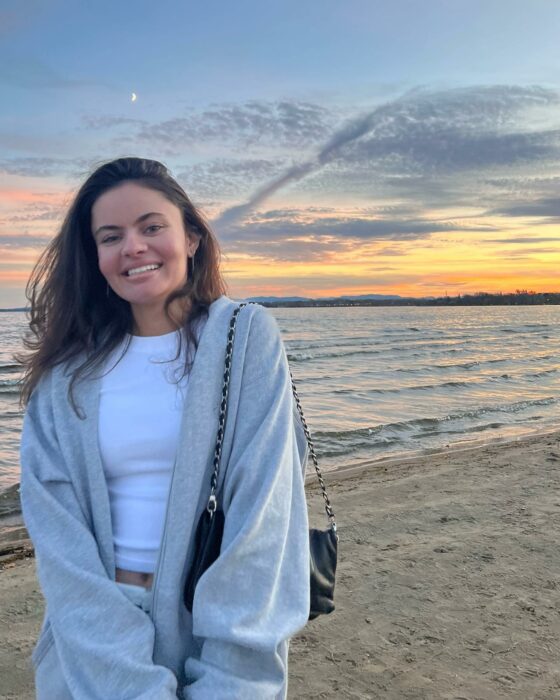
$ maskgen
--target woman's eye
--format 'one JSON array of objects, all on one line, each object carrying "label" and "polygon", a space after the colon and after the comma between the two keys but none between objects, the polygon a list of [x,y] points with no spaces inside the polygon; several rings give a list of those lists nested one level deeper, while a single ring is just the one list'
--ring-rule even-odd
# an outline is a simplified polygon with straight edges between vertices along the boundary
[{"label": "woman's eye", "polygon": [[111,243],[116,240],[117,240],[118,236],[116,235],[109,235],[103,238],[102,237],[101,243],[105,244],[107,243]]},{"label": "woman's eye", "polygon": [[162,225],[158,225],[154,224],[155,225],[150,225],[146,230],[147,233],[154,233],[156,232],[163,227]]}]

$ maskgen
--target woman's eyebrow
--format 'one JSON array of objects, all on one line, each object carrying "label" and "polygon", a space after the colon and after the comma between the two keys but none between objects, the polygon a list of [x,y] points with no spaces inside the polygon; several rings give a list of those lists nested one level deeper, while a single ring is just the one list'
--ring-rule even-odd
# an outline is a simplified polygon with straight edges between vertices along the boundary
[{"label": "woman's eyebrow", "polygon": [[[141,223],[147,219],[152,216],[166,216],[162,213],[158,212],[149,212],[139,216],[134,223],[134,225]],[[93,235],[95,238],[101,231],[108,230],[120,230],[122,227],[115,225],[103,225],[96,230]]]}]

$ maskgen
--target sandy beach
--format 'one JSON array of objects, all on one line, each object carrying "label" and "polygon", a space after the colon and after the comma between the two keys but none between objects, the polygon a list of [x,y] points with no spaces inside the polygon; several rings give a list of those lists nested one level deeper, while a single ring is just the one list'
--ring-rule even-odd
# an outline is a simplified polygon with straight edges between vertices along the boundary
[{"label": "sandy beach", "polygon": [[[490,700],[494,698],[549,700],[560,697],[560,553],[557,541],[560,530],[560,432],[504,443],[370,466],[329,475],[328,484],[339,525],[340,546],[335,613],[312,622],[291,642],[290,698],[300,700],[315,698],[383,698],[389,700]],[[44,607],[32,558],[16,558],[30,553],[13,523],[10,538],[20,537],[21,552],[0,557],[0,698],[34,698],[29,656],[39,630]],[[309,500],[313,524],[323,525],[321,498],[314,489]]]}]

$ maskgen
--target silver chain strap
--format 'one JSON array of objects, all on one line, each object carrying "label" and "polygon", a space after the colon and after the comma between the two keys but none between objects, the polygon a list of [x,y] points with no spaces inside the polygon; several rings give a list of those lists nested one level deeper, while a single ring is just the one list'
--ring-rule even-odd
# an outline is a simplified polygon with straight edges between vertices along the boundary
[{"label": "silver chain strap", "polygon": [[[211,480],[211,490],[207,506],[208,513],[212,516],[218,506],[215,493],[217,488],[227,410],[230,374],[237,317],[241,309],[248,304],[253,302],[246,302],[239,305],[233,312],[229,327],[226,346],[225,367],[223,378],[222,395],[220,406],[218,431],[213,462],[213,472]],[[325,483],[320,470],[308,427],[305,420],[292,375],[290,370],[290,377],[293,394],[305,434],[309,450],[321,488],[325,506],[325,510],[331,526],[335,534],[337,529],[334,512],[327,494]]]}]

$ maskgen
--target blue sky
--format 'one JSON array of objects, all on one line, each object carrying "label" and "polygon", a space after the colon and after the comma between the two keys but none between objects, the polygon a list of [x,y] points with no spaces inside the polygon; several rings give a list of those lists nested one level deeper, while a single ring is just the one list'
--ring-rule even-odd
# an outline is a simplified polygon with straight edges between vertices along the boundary
[{"label": "blue sky", "polygon": [[560,25],[560,3],[551,1],[405,1],[327,0],[271,2],[87,2],[3,0],[0,13],[0,307],[23,303],[23,285],[35,258],[54,233],[75,188],[95,163],[125,154],[163,159],[214,223],[224,249],[224,267],[233,294],[405,293],[420,296],[440,290],[471,291],[480,286],[508,291],[514,286],[554,285],[559,236],[560,61],[557,48]]}]

